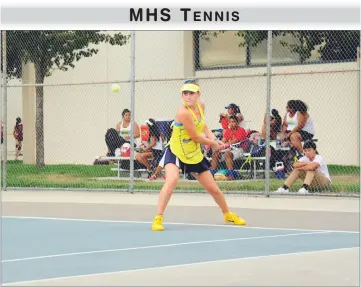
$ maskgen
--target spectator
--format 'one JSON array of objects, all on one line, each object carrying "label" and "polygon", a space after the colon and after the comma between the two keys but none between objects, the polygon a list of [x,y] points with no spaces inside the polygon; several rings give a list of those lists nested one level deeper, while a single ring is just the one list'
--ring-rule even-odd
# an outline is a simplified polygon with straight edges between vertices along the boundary
[{"label": "spectator", "polygon": [[4,136],[4,126],[2,121],[0,121],[1,133],[1,144],[3,144]]},{"label": "spectator", "polygon": [[22,121],[20,117],[16,118],[16,123],[14,127],[13,134],[13,135],[15,139],[16,147],[15,145],[16,150],[15,155],[15,159],[16,161],[21,154],[21,153],[23,138],[23,126]]},{"label": "spectator", "polygon": [[240,124],[243,122],[244,118],[242,114],[241,113],[239,106],[233,103],[232,103],[227,106],[224,108],[228,110],[225,112],[220,114],[220,118],[219,122],[221,123],[223,130],[224,131],[229,128],[229,117],[232,116],[236,116],[238,119],[238,123]]},{"label": "spectator", "polygon": [[[131,111],[128,109],[124,109],[122,113],[122,121],[117,124],[116,126],[116,130],[119,134],[126,142],[130,143],[130,139],[131,121]],[[140,144],[140,130],[139,126],[135,121],[134,123],[134,136],[135,142],[137,146]]]},{"label": "spectator", "polygon": [[108,149],[107,156],[114,156],[117,154],[115,154],[117,150],[120,150],[121,146],[126,142],[119,134],[114,128],[109,128],[111,129],[108,129],[105,135],[105,141]]},{"label": "spectator", "polygon": [[[271,108],[270,115],[270,139],[272,140],[276,140],[277,136],[277,134],[281,132],[282,124],[282,119],[280,115],[279,114],[278,110]],[[261,135],[264,138],[266,138],[266,114],[264,117],[264,121],[262,126]]]},{"label": "spectator", "polygon": [[[152,176],[148,178],[151,180],[154,180],[158,178],[159,175],[162,171],[164,167],[164,161],[163,157],[164,153],[164,150],[162,150],[162,153],[160,159],[158,163],[158,165],[155,170]],[[173,129],[174,123],[174,121],[173,120],[170,126],[170,133],[169,138],[171,137]],[[165,179],[165,176],[162,176],[163,179]]]},{"label": "spectator", "polygon": [[284,139],[290,141],[293,147],[295,147],[300,155],[303,156],[302,141],[311,140],[314,136],[315,131],[314,126],[312,119],[307,111],[308,110],[307,106],[303,101],[299,100],[290,100],[287,104],[286,108],[288,113],[285,116],[282,129],[284,133]]},{"label": "spectator", "polygon": [[[162,155],[164,137],[163,136],[160,132],[159,128],[156,123],[154,119],[150,119],[145,122],[148,126],[149,130],[149,145],[144,148],[143,152],[139,153],[136,153],[135,158],[138,161],[146,167],[149,173],[152,171],[151,170],[151,165],[149,161],[149,158],[153,157],[154,161],[154,167],[158,165]],[[150,178],[150,174],[149,174],[149,178]]]},{"label": "spectator", "polygon": [[287,193],[294,183],[298,178],[302,179],[304,183],[302,187],[299,189],[298,193],[303,194],[307,194],[310,187],[323,188],[329,187],[331,184],[331,180],[326,162],[322,156],[318,154],[316,144],[312,140],[308,140],[304,142],[303,150],[306,155],[299,159],[299,161],[294,164],[294,168],[292,172],[287,179],[284,185],[274,192],[277,193]]},{"label": "spectator", "polygon": [[[240,142],[246,140],[248,135],[246,130],[239,126],[238,116],[232,115],[228,119],[230,128],[226,129],[222,141],[226,144],[232,144]],[[236,177],[235,173],[233,169],[233,160],[238,159],[241,155],[240,151],[234,150],[230,150],[232,151],[227,150],[224,154],[224,158],[226,162],[226,165],[229,171],[229,179],[231,180]],[[211,165],[212,169],[211,171],[213,175],[214,175],[218,165],[221,155],[220,151],[213,152]]]},{"label": "spectator", "polygon": [[[282,123],[282,119],[280,115],[279,114],[278,110],[271,108],[270,113],[270,139],[272,140],[276,140],[278,134],[281,133]],[[251,139],[257,139],[261,136],[264,140],[266,137],[266,114],[264,117],[263,124],[261,130],[261,132],[259,133],[255,131],[251,131],[250,130],[249,135]]]}]

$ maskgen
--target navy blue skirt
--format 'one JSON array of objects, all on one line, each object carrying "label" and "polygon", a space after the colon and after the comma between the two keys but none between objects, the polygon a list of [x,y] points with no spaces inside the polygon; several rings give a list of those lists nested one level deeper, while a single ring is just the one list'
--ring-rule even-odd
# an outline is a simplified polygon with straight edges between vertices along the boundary
[{"label": "navy blue skirt", "polygon": [[188,173],[188,174],[193,173],[200,174],[205,171],[210,170],[210,165],[209,161],[205,158],[200,162],[196,164],[190,164],[182,162],[179,158],[174,155],[169,146],[164,149],[163,155],[159,163],[159,166],[164,167],[169,163],[175,164],[176,166],[182,170],[183,174]]}]

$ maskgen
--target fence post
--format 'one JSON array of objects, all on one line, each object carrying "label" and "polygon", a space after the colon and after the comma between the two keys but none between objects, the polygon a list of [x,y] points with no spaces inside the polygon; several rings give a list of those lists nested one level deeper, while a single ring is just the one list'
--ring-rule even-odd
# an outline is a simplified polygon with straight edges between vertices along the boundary
[{"label": "fence post", "polygon": [[3,66],[2,76],[3,90],[3,107],[2,105],[3,111],[3,123],[4,127],[3,131],[4,135],[3,146],[3,183],[2,181],[3,186],[3,190],[7,190],[7,64],[6,43],[6,31],[2,31],[2,42],[1,40],[3,54],[2,52]]},{"label": "fence post", "polygon": [[[361,135],[360,120],[361,101],[361,90],[360,86],[361,78],[361,56],[361,36],[360,34],[359,45],[357,48],[357,66],[358,70],[357,85],[358,106],[359,108],[358,117],[359,131],[359,139]],[[360,154],[361,154],[360,147],[360,141],[358,146]]]},{"label": "fence post", "polygon": [[[0,107],[1,105],[0,112],[0,131],[3,132],[3,108],[2,110],[3,104],[3,90],[4,86],[3,79],[3,73],[1,73],[1,78],[0,101]],[[3,144],[1,141],[0,148],[0,191],[4,190],[3,189],[2,182],[3,168],[2,170],[3,152]],[[3,60],[2,55],[1,53],[0,58],[1,64],[3,64]],[[0,37],[0,47],[2,47],[2,37]],[[2,70],[1,72],[3,72]]]},{"label": "fence post", "polygon": [[135,31],[131,31],[131,73],[130,77],[131,91],[130,96],[131,94],[131,116],[130,143],[131,147],[130,158],[130,175],[129,192],[133,193],[134,189],[134,154],[135,156],[134,143],[135,142],[134,138],[135,106]]},{"label": "fence post", "polygon": [[271,91],[271,71],[272,49],[272,31],[268,31],[267,44],[267,89],[266,112],[266,140],[265,144],[266,148],[265,150],[266,154],[265,171],[265,193],[267,197],[269,197],[270,181],[270,175],[269,173],[270,165],[270,123]]}]

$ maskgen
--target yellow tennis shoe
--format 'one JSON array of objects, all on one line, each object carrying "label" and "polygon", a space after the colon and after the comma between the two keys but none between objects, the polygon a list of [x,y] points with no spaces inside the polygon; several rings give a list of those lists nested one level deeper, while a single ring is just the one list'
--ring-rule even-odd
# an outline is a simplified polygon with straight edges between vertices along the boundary
[{"label": "yellow tennis shoe", "polygon": [[153,231],[164,231],[164,228],[162,223],[163,219],[163,216],[161,215],[156,215],[153,221],[152,228]]},{"label": "yellow tennis shoe", "polygon": [[228,213],[224,213],[224,220],[227,224],[227,222],[231,222],[235,224],[236,225],[246,225],[246,221],[240,217],[236,214],[232,212],[226,212]]}]

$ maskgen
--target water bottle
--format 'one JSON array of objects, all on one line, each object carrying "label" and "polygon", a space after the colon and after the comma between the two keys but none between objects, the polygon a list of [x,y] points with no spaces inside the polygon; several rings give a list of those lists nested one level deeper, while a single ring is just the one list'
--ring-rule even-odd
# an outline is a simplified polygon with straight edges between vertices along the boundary
[{"label": "water bottle", "polygon": [[280,148],[281,146],[281,140],[280,135],[277,135],[276,140],[276,148]]},{"label": "water bottle", "polygon": [[277,179],[285,179],[285,173],[284,166],[283,162],[276,162],[274,169],[274,170],[276,174]]}]

